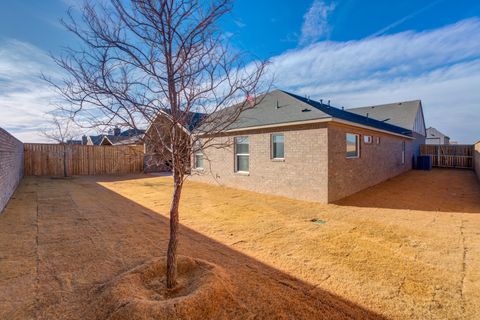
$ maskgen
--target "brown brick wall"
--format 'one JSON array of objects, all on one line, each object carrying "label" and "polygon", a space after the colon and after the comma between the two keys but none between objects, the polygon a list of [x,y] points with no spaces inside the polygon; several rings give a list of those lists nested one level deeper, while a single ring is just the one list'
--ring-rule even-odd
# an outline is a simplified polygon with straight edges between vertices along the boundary
[{"label": "brown brick wall", "polygon": [[[332,123],[330,123],[328,132],[329,142],[329,176],[329,202],[335,201],[381,182],[411,169],[413,155],[420,145],[424,141],[424,137],[420,136],[414,141],[391,135],[365,129]],[[346,157],[346,133],[360,134],[360,157],[350,159]],[[402,164],[402,142],[406,142],[405,164]],[[365,143],[363,139],[364,135],[369,135],[373,137],[373,142],[370,144]],[[380,137],[380,144],[376,144],[376,137]]]},{"label": "brown brick wall", "polygon": [[[144,172],[148,173],[157,172],[170,172],[172,169],[172,155],[164,146],[169,144],[171,137],[172,123],[164,118],[159,116],[147,131],[144,138],[145,153],[144,162]],[[187,135],[182,131],[177,133],[181,134],[184,140],[187,145],[189,140],[189,135]],[[187,163],[186,166],[189,167],[191,163]]]},{"label": "brown brick wall", "polygon": [[[220,138],[216,138],[218,142],[227,143],[230,147],[220,149],[210,148],[205,151],[204,170],[203,174],[194,173],[191,177],[192,180],[221,184],[227,186],[259,192],[285,196],[298,199],[323,202],[327,202],[327,133],[326,124],[318,124],[293,127],[276,128],[269,130],[257,130]],[[234,172],[234,155],[232,143],[234,136],[245,136],[249,136],[250,151],[249,176]],[[285,143],[285,161],[272,160],[270,146],[271,133],[284,133]]]},{"label": "brown brick wall", "polygon": [[[298,199],[325,203],[332,202],[388,179],[411,169],[413,153],[425,139],[412,140],[359,128],[330,123],[250,131],[235,135],[240,136],[248,135],[250,139],[250,171],[248,176],[234,172],[233,135],[227,137],[217,138],[218,143],[226,143],[230,147],[223,149],[208,149],[205,153],[205,168],[202,173],[195,173],[191,176],[192,180],[219,184],[231,187],[285,196]],[[285,161],[275,161],[270,159],[270,135],[277,132],[285,134]],[[345,155],[346,149],[345,135],[347,132],[360,134],[361,155],[359,159],[347,159]],[[363,137],[366,133],[374,138],[373,144],[363,144]],[[406,142],[405,164],[401,163],[402,140]],[[380,144],[375,144],[375,137],[380,137]]]},{"label": "brown brick wall", "polygon": [[474,146],[474,168],[477,176],[480,181],[480,141],[478,141]]},{"label": "brown brick wall", "polygon": [[0,211],[1,213],[18,185],[23,175],[23,144],[7,132],[0,128]]}]

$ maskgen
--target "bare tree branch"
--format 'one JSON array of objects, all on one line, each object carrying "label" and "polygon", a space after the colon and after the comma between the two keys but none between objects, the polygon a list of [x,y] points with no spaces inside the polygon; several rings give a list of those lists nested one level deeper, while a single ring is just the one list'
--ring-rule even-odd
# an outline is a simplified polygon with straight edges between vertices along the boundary
[{"label": "bare tree branch", "polygon": [[[184,180],[188,177],[196,146],[202,150],[211,147],[218,147],[212,139],[236,121],[242,112],[255,106],[262,91],[267,90],[270,83],[263,81],[267,62],[256,60],[228,46],[227,39],[218,26],[219,20],[232,10],[232,0],[133,0],[129,1],[112,0],[106,5],[85,3],[80,17],[70,12],[67,21],[62,22],[82,43],[82,49],[68,49],[61,57],[54,57],[55,62],[69,75],[60,83],[47,79],[63,95],[69,106],[61,111],[68,111],[77,124],[88,127],[122,126],[136,129],[149,128],[144,138],[150,152],[165,155],[170,163],[174,181],[174,191],[170,213],[170,240],[167,257],[167,286],[172,289],[176,282],[176,256],[179,203]],[[194,122],[200,133],[192,131]]]}]

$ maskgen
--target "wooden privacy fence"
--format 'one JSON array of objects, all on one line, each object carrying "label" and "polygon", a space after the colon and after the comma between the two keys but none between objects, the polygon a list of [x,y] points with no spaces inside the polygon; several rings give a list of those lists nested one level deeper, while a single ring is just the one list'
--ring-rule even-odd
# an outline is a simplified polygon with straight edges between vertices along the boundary
[{"label": "wooden privacy fence", "polygon": [[67,175],[98,175],[121,174],[136,173],[143,172],[144,160],[144,151],[143,146],[100,146],[78,145],[38,144],[26,143],[24,146],[24,173],[28,176],[64,176],[64,162],[66,166]]},{"label": "wooden privacy fence", "polygon": [[456,168],[473,169],[474,161],[474,145],[421,145],[421,155],[427,155],[431,156],[432,160],[432,166],[437,167],[452,168]]}]

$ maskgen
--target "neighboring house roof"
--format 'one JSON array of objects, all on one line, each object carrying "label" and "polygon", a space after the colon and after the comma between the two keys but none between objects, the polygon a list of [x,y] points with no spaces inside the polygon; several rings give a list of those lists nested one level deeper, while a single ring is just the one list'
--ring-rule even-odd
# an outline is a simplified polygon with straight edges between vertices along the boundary
[{"label": "neighboring house roof", "polygon": [[136,144],[140,143],[142,140],[143,135],[145,132],[145,130],[135,129],[129,129],[122,132],[118,135],[105,135],[102,139],[100,144],[107,144],[104,142],[107,142],[112,145],[117,145]]},{"label": "neighboring house roof", "polygon": [[[187,122],[185,126],[182,126],[183,130],[187,130],[190,132],[199,126],[206,115],[207,114],[196,112],[188,112],[188,116],[186,118],[186,122]],[[158,112],[153,123],[155,123],[160,117],[169,118],[171,113],[170,109],[163,109]],[[144,133],[149,131],[152,125],[152,122],[145,131]]]},{"label": "neighboring house roof", "polygon": [[145,133],[145,130],[137,129],[128,129],[120,133],[120,137],[132,137],[142,135]]},{"label": "neighboring house roof", "polygon": [[[260,102],[253,108],[247,109],[240,114],[239,118],[225,130],[230,131],[255,127],[285,125],[295,123],[299,123],[322,119],[351,123],[406,136],[411,136],[411,130],[370,118],[331,106],[281,90],[274,90],[258,98]],[[228,107],[218,112],[228,112]],[[221,115],[217,118],[221,119]]]},{"label": "neighboring house roof", "polygon": [[[417,121],[417,116],[422,109],[421,102],[420,100],[410,101],[393,103],[378,105],[347,109],[347,111],[371,118],[400,127],[405,128],[410,130],[414,130],[416,119]],[[422,114],[422,122],[423,120],[423,112]]]},{"label": "neighboring house roof", "polygon": [[143,135],[138,135],[130,137],[119,136],[109,135],[105,135],[102,140],[101,145],[115,145],[136,144],[140,142],[141,142],[142,138]]},{"label": "neighboring house roof", "polygon": [[92,143],[90,144],[96,145],[100,145],[105,135],[98,135],[96,136],[88,136],[88,138],[87,139]]},{"label": "neighboring house roof", "polygon": [[143,135],[136,135],[138,136],[128,137],[124,139],[117,140],[113,145],[129,145],[142,144],[143,142]]},{"label": "neighboring house roof", "polygon": [[142,136],[145,132],[145,130],[135,129],[129,129],[122,132],[117,136],[113,135],[104,135],[106,134],[95,136],[89,136],[88,138],[93,145],[102,145],[108,144],[112,145],[123,144],[133,144],[137,143],[141,140]]},{"label": "neighboring house roof", "polygon": [[114,140],[114,137],[116,136],[110,135],[104,135],[100,143],[98,144],[101,145],[112,145],[114,144],[112,140]]},{"label": "neighboring house roof", "polygon": [[[185,121],[187,123],[183,126],[189,131],[191,131],[194,129],[198,126],[205,115],[204,113],[194,112],[188,112],[188,116],[187,114]],[[163,111],[164,111],[166,115],[170,115],[172,110],[168,109],[164,109]],[[160,111],[157,117],[161,115]]]},{"label": "neighboring house roof", "polygon": [[191,131],[194,129],[201,123],[202,119],[204,119],[205,115],[204,113],[195,112],[191,112],[190,114],[188,126],[187,130]]},{"label": "neighboring house roof", "polygon": [[450,139],[450,137],[444,134],[437,129],[432,127],[428,127],[430,128],[427,128],[427,137],[425,138],[429,139],[443,137]]}]

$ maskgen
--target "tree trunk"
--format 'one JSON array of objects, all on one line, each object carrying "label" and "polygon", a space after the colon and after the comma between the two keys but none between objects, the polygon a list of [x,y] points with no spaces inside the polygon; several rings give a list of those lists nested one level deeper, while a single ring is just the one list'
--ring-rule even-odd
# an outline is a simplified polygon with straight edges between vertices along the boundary
[{"label": "tree trunk", "polygon": [[[178,241],[177,237],[179,222],[179,212],[178,212],[181,194],[183,186],[183,181],[177,177],[174,177],[174,188],[172,201],[170,211],[170,235],[168,247],[167,258],[167,288],[172,289],[176,286],[177,272],[177,245]],[[174,176],[176,175],[174,172]]]}]

